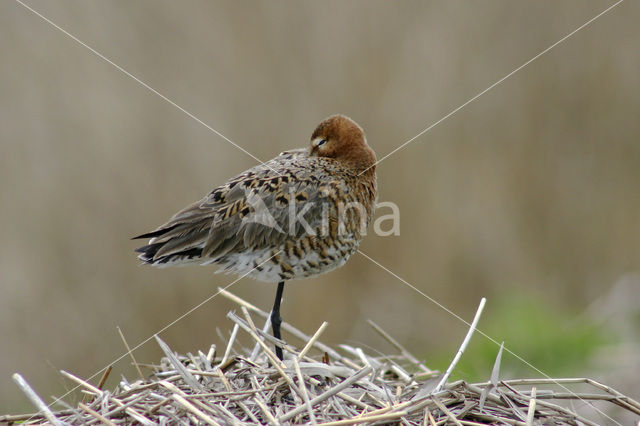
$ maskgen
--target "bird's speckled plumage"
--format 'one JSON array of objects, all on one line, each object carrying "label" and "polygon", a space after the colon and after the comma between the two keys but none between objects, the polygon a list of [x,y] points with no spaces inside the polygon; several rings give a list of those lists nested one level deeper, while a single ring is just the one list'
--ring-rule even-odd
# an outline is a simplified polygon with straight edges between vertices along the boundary
[{"label": "bird's speckled plumage", "polygon": [[[267,283],[314,276],[341,267],[356,250],[372,217],[377,195],[374,152],[367,144],[363,131],[353,120],[336,114],[321,122],[312,135],[310,148],[283,152],[274,159],[245,171],[211,192],[201,200],[185,208],[156,230],[135,238],[150,238],[149,244],[137,249],[143,262],[157,266],[165,266],[195,263],[220,265],[220,271],[244,274]],[[296,215],[303,218],[309,226],[295,219]]]}]

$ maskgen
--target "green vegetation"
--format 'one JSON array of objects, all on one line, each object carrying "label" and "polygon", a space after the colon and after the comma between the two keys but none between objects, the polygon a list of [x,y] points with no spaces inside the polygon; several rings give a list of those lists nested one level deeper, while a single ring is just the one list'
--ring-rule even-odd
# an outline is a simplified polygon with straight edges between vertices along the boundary
[{"label": "green vegetation", "polygon": [[[547,375],[554,377],[565,377],[584,374],[588,371],[591,357],[598,348],[611,342],[612,338],[599,326],[590,322],[582,314],[553,307],[534,297],[510,296],[493,303],[484,313],[484,318],[480,319],[479,329],[498,342],[504,341],[507,348]],[[499,346],[476,331],[470,345],[453,374],[453,378],[474,381],[487,380],[490,376]],[[544,375],[533,369],[505,350],[501,364],[501,377],[540,377]],[[451,353],[437,355],[429,365],[445,370],[452,357]]]}]

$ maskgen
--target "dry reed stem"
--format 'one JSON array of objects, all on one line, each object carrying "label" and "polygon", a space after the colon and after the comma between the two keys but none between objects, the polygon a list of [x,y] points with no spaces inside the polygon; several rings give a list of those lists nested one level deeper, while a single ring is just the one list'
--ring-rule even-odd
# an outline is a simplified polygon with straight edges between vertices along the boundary
[{"label": "dry reed stem", "polygon": [[[144,380],[145,378],[141,371],[139,366],[123,333],[120,327],[116,325],[116,329],[117,329],[120,336],[127,351],[127,352],[131,358],[134,365],[138,373],[141,380]],[[101,388],[100,384],[98,387]]]},{"label": "dry reed stem", "polygon": [[108,426],[116,426],[116,424],[107,418],[103,416],[99,413],[82,403],[79,403],[78,406],[99,421]]},{"label": "dry reed stem", "polygon": [[321,335],[329,324],[325,321],[326,322],[323,322],[319,328],[314,334],[307,342],[303,348],[300,352],[297,357],[298,360],[300,360],[304,357]]},{"label": "dry reed stem", "polygon": [[[179,424],[326,424],[333,425],[394,423],[405,425],[435,425],[448,424],[475,425],[491,423],[516,425],[547,424],[572,424],[597,425],[604,418],[595,412],[577,414],[571,407],[558,405],[578,401],[597,401],[627,413],[640,414],[640,403],[607,386],[586,378],[500,380],[500,355],[496,360],[488,382],[471,384],[461,381],[445,384],[438,392],[434,392],[436,379],[421,381],[434,373],[398,344],[391,344],[401,354],[373,356],[361,348],[342,345],[341,353],[320,341],[325,323],[311,337],[287,323],[283,329],[287,335],[302,340],[302,350],[282,341],[288,359],[282,364],[269,346],[276,340],[254,326],[250,311],[265,318],[268,314],[228,293],[241,306],[244,319],[229,313],[235,330],[222,356],[216,357],[214,344],[206,353],[181,355],[173,353],[167,344],[157,339],[165,355],[158,363],[146,365],[153,373],[144,380],[127,381],[124,377],[114,391],[103,390],[104,381],[97,387],[67,372],[60,373],[81,386],[83,392],[91,395],[90,403],[79,403],[73,408],[67,405],[63,410],[46,412],[42,400],[36,405],[41,412],[27,415],[0,416],[0,423],[22,421],[28,424],[47,422],[53,424]],[[554,392],[558,384],[590,388],[588,392]],[[389,343],[394,340],[378,326],[377,330]],[[310,355],[312,346],[322,352],[314,357]],[[250,342],[249,349],[241,346],[246,339]],[[254,345],[260,349],[251,357]]]},{"label": "dry reed stem", "polygon": [[421,369],[426,373],[431,374],[434,372],[428,368],[415,357],[390,335],[377,324],[373,320],[368,319],[367,321],[370,326],[401,353],[403,356]]},{"label": "dry reed stem", "polygon": [[15,373],[12,377],[14,381],[21,389],[32,403],[41,411],[48,421],[57,426],[62,424],[62,423],[42,400],[23,377],[19,374]]},{"label": "dry reed stem", "polygon": [[533,387],[531,393],[531,397],[528,408],[526,423],[527,426],[532,426],[533,424],[533,420],[535,415],[536,403],[536,387]]},{"label": "dry reed stem", "polygon": [[236,337],[238,332],[239,326],[238,324],[235,324],[230,337],[229,341],[222,359],[220,362],[220,365],[224,365],[227,361],[229,359],[229,355],[234,342],[235,342]]},{"label": "dry reed stem", "polygon": [[473,320],[467,333],[460,347],[439,383],[436,386],[433,392],[436,393],[440,391],[444,386],[448,380],[453,370],[457,364],[462,355],[466,349],[475,330],[478,322],[480,318],[486,302],[486,298],[482,298],[479,305]]},{"label": "dry reed stem", "polygon": [[[316,424],[317,422],[310,402],[306,385],[298,361],[298,357],[301,357],[304,350],[299,354],[299,356],[292,359],[294,366],[299,385],[302,393],[304,402],[308,412],[311,424]],[[323,325],[328,323],[324,322]],[[310,345],[304,346],[306,347]]]}]

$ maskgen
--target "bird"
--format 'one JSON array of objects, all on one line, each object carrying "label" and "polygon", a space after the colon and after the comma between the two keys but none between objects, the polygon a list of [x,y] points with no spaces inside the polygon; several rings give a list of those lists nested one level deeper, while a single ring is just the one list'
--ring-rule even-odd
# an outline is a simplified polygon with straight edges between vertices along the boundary
[{"label": "bird", "polygon": [[[281,321],[280,306],[286,281],[317,276],[342,266],[357,250],[372,219],[377,200],[376,155],[367,142],[363,129],[349,117],[338,114],[322,120],[312,133],[309,146],[282,152],[273,159],[248,169],[212,190],[205,197],[181,210],[160,227],[133,239],[149,239],[147,244],[135,250],[143,263],[159,267],[193,264],[218,265],[218,271],[246,276],[264,282],[278,284],[270,319],[273,335],[279,342]],[[276,343],[275,349],[278,359],[283,360],[282,347]]]}]

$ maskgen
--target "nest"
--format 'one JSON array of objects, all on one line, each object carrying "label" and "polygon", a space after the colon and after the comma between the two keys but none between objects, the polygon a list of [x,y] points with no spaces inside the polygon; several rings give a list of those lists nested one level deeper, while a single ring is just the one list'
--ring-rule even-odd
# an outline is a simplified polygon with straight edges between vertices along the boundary
[{"label": "nest", "polygon": [[[448,382],[448,375],[455,365],[454,361],[444,376],[424,365],[377,325],[369,322],[397,351],[394,355],[373,356],[356,347],[341,345],[339,351],[320,342],[319,338],[328,324],[323,324],[312,337],[286,323],[282,324],[283,329],[303,343],[300,349],[276,340],[266,332],[269,321],[262,330],[255,326],[252,315],[268,319],[267,313],[227,292],[222,293],[240,304],[242,315],[227,314],[235,325],[221,357],[213,345],[207,353],[177,355],[156,335],[156,340],[165,354],[158,364],[142,366],[152,368],[151,376],[133,381],[124,378],[113,391],[101,389],[111,368],[108,368],[97,386],[64,371],[63,375],[76,383],[85,395],[85,401],[58,411],[51,410],[18,374],[14,379],[40,412],[33,414],[0,416],[0,422],[32,424],[48,421],[53,424],[209,424],[213,425],[266,424],[306,424],[345,425],[354,424],[457,425],[502,424],[518,425],[547,424],[596,425],[611,419],[595,403],[615,405],[632,416],[640,416],[640,403],[590,379],[539,379],[499,380],[500,350],[490,381],[471,385],[464,381]],[[253,348],[240,347],[237,337],[240,330],[250,336]],[[271,348],[276,341],[285,349],[285,361],[279,361]],[[589,408],[588,414],[566,407],[567,400]],[[588,388],[588,392],[569,389],[576,386]],[[312,349],[321,355],[313,357],[308,354]],[[142,378],[140,366],[131,355]]]}]

